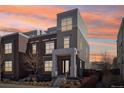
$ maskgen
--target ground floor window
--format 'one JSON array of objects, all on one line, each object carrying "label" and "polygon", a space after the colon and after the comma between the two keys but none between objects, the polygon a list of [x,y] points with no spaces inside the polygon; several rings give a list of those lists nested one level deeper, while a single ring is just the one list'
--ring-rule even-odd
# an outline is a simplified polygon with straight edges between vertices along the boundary
[{"label": "ground floor window", "polygon": [[12,71],[12,61],[5,61],[5,71],[8,72]]},{"label": "ground floor window", "polygon": [[52,61],[45,61],[45,71],[52,71]]}]

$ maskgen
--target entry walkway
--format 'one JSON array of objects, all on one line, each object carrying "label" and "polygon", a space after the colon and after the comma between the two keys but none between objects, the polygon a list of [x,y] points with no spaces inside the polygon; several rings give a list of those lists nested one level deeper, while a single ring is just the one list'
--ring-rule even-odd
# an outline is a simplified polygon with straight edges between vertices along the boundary
[{"label": "entry walkway", "polygon": [[53,82],[52,87],[57,88],[59,88],[60,87],[62,82],[66,81],[66,79],[64,75],[61,75],[57,77]]}]

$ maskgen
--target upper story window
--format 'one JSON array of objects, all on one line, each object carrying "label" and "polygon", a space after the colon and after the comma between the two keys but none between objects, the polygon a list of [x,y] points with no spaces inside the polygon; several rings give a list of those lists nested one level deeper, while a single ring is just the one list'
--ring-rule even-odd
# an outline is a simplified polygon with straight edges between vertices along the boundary
[{"label": "upper story window", "polygon": [[45,61],[45,71],[52,71],[52,61]]},{"label": "upper story window", "polygon": [[12,43],[9,43],[5,44],[5,54],[9,54],[12,53]]},{"label": "upper story window", "polygon": [[32,54],[36,54],[36,44],[32,44]]},{"label": "upper story window", "polygon": [[11,72],[12,70],[12,61],[5,61],[5,71],[7,72]]},{"label": "upper story window", "polygon": [[64,37],[64,48],[69,48],[70,47],[69,43],[70,45],[70,37]]},{"label": "upper story window", "polygon": [[52,52],[54,49],[54,41],[49,41],[51,42],[46,42],[45,47],[45,53],[48,54],[52,54]]},{"label": "upper story window", "polygon": [[72,18],[70,16],[69,18],[65,18],[61,20],[61,31],[63,32],[72,30]]}]

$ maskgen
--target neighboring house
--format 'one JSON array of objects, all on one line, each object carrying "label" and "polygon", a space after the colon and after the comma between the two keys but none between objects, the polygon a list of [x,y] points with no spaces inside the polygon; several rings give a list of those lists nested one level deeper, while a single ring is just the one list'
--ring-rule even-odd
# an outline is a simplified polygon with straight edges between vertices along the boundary
[{"label": "neighboring house", "polygon": [[120,69],[120,73],[124,80],[124,19],[123,17],[121,24],[118,34],[117,39],[117,62]]},{"label": "neighboring house", "polygon": [[1,50],[2,56],[1,54],[3,66],[2,67],[4,68],[3,75],[4,78],[17,79],[23,78],[24,76],[29,74],[22,65],[24,62],[23,57],[25,57],[25,55],[29,55],[30,53],[34,55],[38,55],[38,61],[39,65],[37,65],[42,67],[39,69],[41,76],[42,79],[53,78],[57,77],[60,75],[64,75],[68,78],[78,78],[80,75],[80,70],[83,69],[89,69],[89,46],[87,40],[87,30],[83,20],[77,8],[72,10],[68,11],[57,14],[57,25],[56,27],[48,28],[48,30],[43,32],[44,31],[37,30],[24,33],[16,33],[7,35],[2,37],[2,39],[1,46],[2,44]]}]

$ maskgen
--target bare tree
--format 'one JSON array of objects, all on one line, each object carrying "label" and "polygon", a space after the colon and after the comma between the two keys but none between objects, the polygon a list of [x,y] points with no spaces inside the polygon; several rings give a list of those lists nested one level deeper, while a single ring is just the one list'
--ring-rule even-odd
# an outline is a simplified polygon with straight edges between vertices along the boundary
[{"label": "bare tree", "polygon": [[37,52],[37,54],[27,53],[29,54],[25,54],[23,57],[24,63],[24,67],[26,71],[33,72],[34,75],[36,75],[38,71],[38,70],[40,67],[39,63],[40,59],[40,57]]},{"label": "bare tree", "polygon": [[102,54],[102,60],[104,63],[105,64],[104,67],[105,70],[109,70],[111,67],[112,62],[112,58],[110,54],[106,52]]},{"label": "bare tree", "polygon": [[113,61],[112,66],[113,69],[117,69],[118,67],[117,61],[117,57],[114,57]]}]

